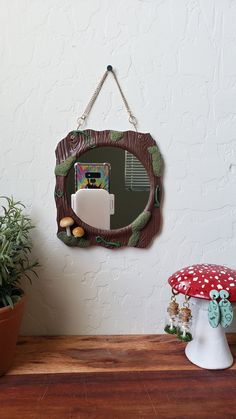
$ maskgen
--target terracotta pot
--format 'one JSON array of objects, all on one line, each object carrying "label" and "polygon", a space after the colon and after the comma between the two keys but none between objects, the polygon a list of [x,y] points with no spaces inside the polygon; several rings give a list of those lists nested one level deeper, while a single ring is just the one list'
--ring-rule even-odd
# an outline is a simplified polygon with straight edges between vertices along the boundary
[{"label": "terracotta pot", "polygon": [[0,308],[0,376],[6,373],[12,364],[17,341],[22,319],[24,312],[26,304],[26,296],[24,295],[15,305],[13,309],[9,306],[8,307]]}]

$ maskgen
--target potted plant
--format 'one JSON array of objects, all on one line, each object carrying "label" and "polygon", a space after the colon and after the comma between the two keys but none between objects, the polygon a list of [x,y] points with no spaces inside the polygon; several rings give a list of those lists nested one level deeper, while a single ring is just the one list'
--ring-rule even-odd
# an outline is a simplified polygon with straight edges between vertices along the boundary
[{"label": "potted plant", "polygon": [[0,206],[0,375],[2,375],[8,370],[12,363],[17,340],[26,302],[26,297],[21,286],[21,280],[25,277],[31,282],[32,273],[37,276],[35,269],[38,265],[38,261],[31,261],[29,257],[32,249],[32,243],[29,235],[33,226],[30,218],[24,214],[24,205],[20,202],[16,202],[13,198],[5,197],[0,197],[6,201],[6,205]]}]

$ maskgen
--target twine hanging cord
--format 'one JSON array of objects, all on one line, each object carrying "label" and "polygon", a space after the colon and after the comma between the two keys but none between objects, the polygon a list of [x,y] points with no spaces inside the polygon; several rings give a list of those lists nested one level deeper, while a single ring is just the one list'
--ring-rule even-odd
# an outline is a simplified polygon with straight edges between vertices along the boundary
[{"label": "twine hanging cord", "polygon": [[130,110],[128,103],[125,97],[120,85],[111,65],[107,65],[107,69],[99,83],[87,106],[83,114],[77,119],[78,125],[77,129],[80,129],[81,127],[85,122],[85,121],[89,114],[98,96],[107,77],[110,72],[113,76],[119,90],[126,109],[128,113],[129,117],[129,122],[133,125],[135,130],[137,131],[136,124],[137,126],[137,120]]}]

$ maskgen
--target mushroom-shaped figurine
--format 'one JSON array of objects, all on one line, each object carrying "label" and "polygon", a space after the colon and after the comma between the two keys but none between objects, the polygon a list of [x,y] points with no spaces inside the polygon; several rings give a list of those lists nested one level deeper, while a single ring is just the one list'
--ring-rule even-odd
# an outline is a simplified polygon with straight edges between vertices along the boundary
[{"label": "mushroom-shaped figurine", "polygon": [[193,297],[191,298],[193,314],[192,317],[192,334],[193,340],[188,343],[185,349],[185,353],[188,359],[194,364],[203,368],[212,369],[222,369],[230,367],[233,362],[233,358],[229,348],[224,329],[232,322],[233,316],[233,310],[231,304],[236,301],[236,271],[221,265],[207,264],[198,264],[181,269],[173,275],[167,280],[176,296],[176,292],[183,294],[188,298]]},{"label": "mushroom-shaped figurine", "polygon": [[81,227],[77,227],[73,229],[72,233],[74,237],[80,238],[84,236],[85,232],[83,228]]},{"label": "mushroom-shaped figurine", "polygon": [[74,220],[70,217],[69,216],[62,218],[60,221],[60,227],[65,228],[66,228],[66,232],[68,237],[72,236],[71,235],[71,232],[70,227],[74,224]]}]

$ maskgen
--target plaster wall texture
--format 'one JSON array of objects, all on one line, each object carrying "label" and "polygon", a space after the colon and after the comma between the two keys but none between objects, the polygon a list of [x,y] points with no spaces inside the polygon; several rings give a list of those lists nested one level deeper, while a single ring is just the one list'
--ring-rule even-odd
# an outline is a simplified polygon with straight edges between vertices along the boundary
[{"label": "plaster wall texture", "polygon": [[[42,266],[39,271],[40,277],[30,288],[26,283],[30,298],[22,330],[26,334],[89,334],[162,333],[166,307],[171,293],[166,279],[176,270],[184,266],[201,262],[225,264],[236,269],[236,24],[236,0],[121,0],[117,2],[108,0],[10,0],[0,0],[0,61],[0,139],[1,143],[0,164],[1,194],[10,194],[24,202],[37,227],[33,233],[34,251]],[[165,163],[164,179],[163,226],[160,234],[149,249],[121,249],[114,252],[103,248],[71,249],[62,244],[56,237],[56,211],[54,201],[54,152],[57,142],[76,126],[76,119],[83,111],[108,63],[113,65],[132,109],[138,119],[140,132],[150,132],[160,147]],[[108,78],[90,116],[87,127],[96,129],[130,130],[126,113],[113,80]]]}]

